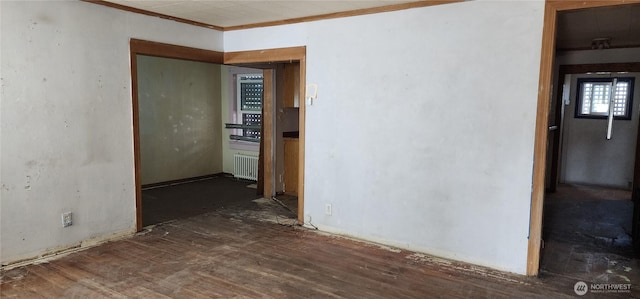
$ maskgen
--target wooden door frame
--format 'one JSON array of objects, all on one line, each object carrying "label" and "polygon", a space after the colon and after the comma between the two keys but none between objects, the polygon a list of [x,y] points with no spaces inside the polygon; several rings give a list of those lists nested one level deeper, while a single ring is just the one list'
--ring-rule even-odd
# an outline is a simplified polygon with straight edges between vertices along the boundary
[{"label": "wooden door frame", "polygon": [[[299,93],[299,126],[298,187],[298,204],[297,217],[300,224],[304,223],[304,178],[305,120],[306,102],[305,98],[306,94],[306,46],[295,47],[231,52],[224,52],[224,64],[255,64],[299,61],[300,68]],[[264,191],[263,196],[269,198],[275,195],[274,182],[274,169],[269,170],[268,167],[274,168],[273,163],[267,163],[267,157],[275,157],[275,146],[266,147],[274,144],[274,136],[265,130],[265,136],[262,136],[264,144],[265,163]],[[265,121],[268,116],[264,115]]]},{"label": "wooden door frame", "polygon": [[540,66],[534,145],[534,157],[532,187],[530,219],[526,274],[532,276],[539,274],[542,228],[542,220],[545,185],[545,178],[549,111],[550,99],[552,95],[552,87],[553,67],[555,55],[555,41],[558,12],[570,10],[620,5],[635,3],[640,3],[640,0],[579,1],[569,1],[547,0],[545,4]]},{"label": "wooden door frame", "polygon": [[[140,231],[143,227],[142,216],[142,191],[140,170],[141,166],[139,123],[139,110],[137,64],[137,55],[146,55],[151,56],[221,64],[237,64],[287,62],[298,61],[300,65],[300,81],[299,96],[300,100],[299,117],[298,197],[298,207],[297,216],[299,223],[303,223],[304,203],[304,165],[305,107],[306,66],[306,46],[262,50],[231,52],[227,53],[136,39],[130,39],[130,45],[132,109],[134,159],[134,174],[136,217],[136,230]],[[265,194],[274,195],[273,187],[266,187],[273,185],[274,173],[273,165],[267,164],[264,173],[272,175],[265,176]],[[265,143],[273,144],[273,134],[265,133]],[[267,101],[273,104],[273,97],[266,97]],[[274,156],[273,149],[271,155]]]},{"label": "wooden door frame", "polygon": [[143,229],[142,214],[142,190],[140,169],[141,169],[140,137],[139,128],[139,112],[137,62],[137,55],[143,55],[203,62],[223,64],[224,53],[215,51],[187,47],[136,39],[130,39],[130,51],[132,91],[132,112],[133,134],[134,158],[134,178],[135,190],[136,212],[136,230],[139,231]]}]

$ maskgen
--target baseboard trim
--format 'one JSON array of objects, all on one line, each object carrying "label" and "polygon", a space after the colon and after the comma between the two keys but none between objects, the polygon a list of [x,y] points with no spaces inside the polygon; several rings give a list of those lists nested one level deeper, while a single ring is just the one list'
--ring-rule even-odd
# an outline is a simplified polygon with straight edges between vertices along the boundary
[{"label": "baseboard trim", "polygon": [[120,240],[128,238],[136,234],[135,228],[131,228],[125,230],[106,235],[106,236],[92,238],[81,241],[70,245],[64,246],[49,250],[41,254],[26,258],[23,258],[0,265],[0,270],[5,271],[24,266],[35,264],[47,263],[48,262],[65,256],[70,254],[88,249],[108,242]]},{"label": "baseboard trim", "polygon": [[155,183],[142,185],[142,190],[146,190],[169,186],[182,184],[212,179],[214,178],[231,176],[233,175],[226,173],[223,172],[219,173],[200,176],[181,179],[174,180]]}]

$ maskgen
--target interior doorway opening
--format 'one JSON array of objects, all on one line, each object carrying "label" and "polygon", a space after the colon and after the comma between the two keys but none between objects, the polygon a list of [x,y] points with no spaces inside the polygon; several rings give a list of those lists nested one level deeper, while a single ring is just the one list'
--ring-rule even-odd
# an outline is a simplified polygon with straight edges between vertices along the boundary
[{"label": "interior doorway opening", "polygon": [[[631,76],[633,82],[636,75],[637,60],[625,58],[624,53],[634,52],[637,46],[611,51],[599,46],[571,50],[565,47],[573,41],[563,40],[573,28],[582,25],[571,21],[584,16],[599,17],[603,14],[620,14],[636,6],[626,6],[575,10],[588,4],[570,6],[554,2],[547,4],[546,23],[552,25],[555,42],[551,61],[556,67],[548,68],[550,81],[556,83],[548,106],[548,126],[545,130],[547,164],[543,182],[534,180],[534,193],[532,199],[532,235],[535,224],[536,187],[546,191],[539,203],[544,203],[544,219],[541,223],[541,260],[540,269],[544,275],[572,277],[591,282],[625,283],[629,279],[640,279],[629,269],[638,268],[638,260],[633,248],[637,239],[638,205],[634,203],[637,192],[638,178],[638,111],[630,112],[627,117],[617,112],[595,111],[588,101],[597,100],[593,95],[585,96],[585,92],[594,90],[592,86],[615,93],[617,82],[622,82]],[[632,103],[628,106],[620,105],[616,96],[601,100],[616,109],[636,110],[638,106],[638,94],[630,91]],[[532,265],[532,252],[530,247],[528,274],[537,274],[536,265]],[[639,29],[631,26],[621,30],[633,29],[636,35]],[[618,86],[617,90],[624,90],[626,86]]]},{"label": "interior doorway opening", "polygon": [[[303,97],[305,47],[265,50],[260,50],[258,55],[251,52],[224,53],[132,39],[130,43],[131,55],[136,202],[136,226],[139,231],[146,225],[169,220],[162,212],[155,211],[157,217],[144,217],[143,212],[152,213],[154,207],[144,201],[165,199],[165,212],[172,215],[189,216],[204,213],[213,209],[234,207],[233,201],[247,197],[253,206],[276,202],[291,212],[289,217],[295,222],[302,222],[304,142],[299,142],[288,150],[296,149],[292,164],[294,169],[288,173],[297,177],[294,188],[284,189],[284,170],[276,168],[285,163],[283,137],[304,139],[304,101],[298,100]],[[221,95],[219,99],[205,98],[194,104],[193,100],[202,90],[217,85],[226,87],[225,78],[221,78],[222,70],[227,68],[225,60],[231,64],[250,63],[264,73],[266,89],[264,93],[260,145],[259,179],[257,184],[229,177],[234,171],[225,170],[222,146],[234,135],[226,133],[220,118],[227,113],[221,106],[229,106],[226,95]],[[302,106],[288,113],[298,117],[289,132],[283,132],[282,114],[286,109],[280,102],[286,92]],[[141,70],[152,74],[153,79],[138,76]],[[181,64],[189,64],[188,71],[178,74]],[[145,103],[145,97],[160,99],[159,103]],[[242,214],[247,205],[242,203],[235,212]],[[193,150],[209,140],[213,143],[199,150]],[[178,63],[178,66],[157,67],[168,63]],[[189,203],[178,203],[184,197],[189,197]],[[299,131],[293,136],[283,136],[291,131]],[[190,134],[199,133],[198,138],[191,138]],[[187,150],[187,155],[174,154]],[[262,201],[258,195],[264,195],[267,199]],[[200,78],[191,78],[194,72]],[[227,95],[237,91],[226,90]],[[218,200],[212,202],[211,196],[215,196]],[[167,97],[178,98],[170,102]],[[276,68],[281,68],[277,77]],[[206,74],[213,69],[213,75]],[[163,153],[160,147],[169,153]]]}]

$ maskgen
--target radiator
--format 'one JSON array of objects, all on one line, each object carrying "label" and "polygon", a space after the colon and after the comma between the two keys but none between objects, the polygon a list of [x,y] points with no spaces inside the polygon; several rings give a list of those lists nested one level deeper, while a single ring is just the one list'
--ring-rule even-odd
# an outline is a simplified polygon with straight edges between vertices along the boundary
[{"label": "radiator", "polygon": [[234,154],[234,177],[239,178],[250,180],[257,181],[258,173],[258,156],[253,156],[238,154]]}]

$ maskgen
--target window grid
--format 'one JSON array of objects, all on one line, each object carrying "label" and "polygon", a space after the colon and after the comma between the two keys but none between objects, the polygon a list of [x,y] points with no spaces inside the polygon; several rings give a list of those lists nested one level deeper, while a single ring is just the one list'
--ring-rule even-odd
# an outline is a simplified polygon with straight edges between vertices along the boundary
[{"label": "window grid", "polygon": [[613,87],[613,78],[596,78],[592,79],[578,79],[579,95],[576,110],[576,117],[596,117],[594,118],[606,117],[609,113],[610,105],[613,104],[613,110],[614,116],[625,119],[631,119],[630,115],[633,87],[633,78],[618,78],[616,88],[613,94],[614,101],[611,103],[611,90]]},{"label": "window grid", "polygon": [[614,98],[615,99],[614,106],[614,116],[626,116],[627,99],[628,89],[629,84],[626,82],[619,82],[616,87]]},{"label": "window grid", "polygon": [[[261,125],[261,114],[257,113],[243,113],[242,116],[242,120],[243,124],[248,125]],[[243,132],[243,136],[250,137],[260,138],[261,134],[260,135],[261,131],[260,129],[244,129]]]},{"label": "window grid", "polygon": [[261,82],[257,82],[253,83],[241,83],[241,110],[260,111],[262,107],[262,99],[263,87]]},{"label": "window grid", "polygon": [[[238,96],[237,107],[238,119],[245,125],[261,126],[261,116],[263,92],[263,78],[262,74],[241,74],[237,76],[237,90]],[[261,138],[260,129],[241,129],[241,135],[246,137]]]}]

